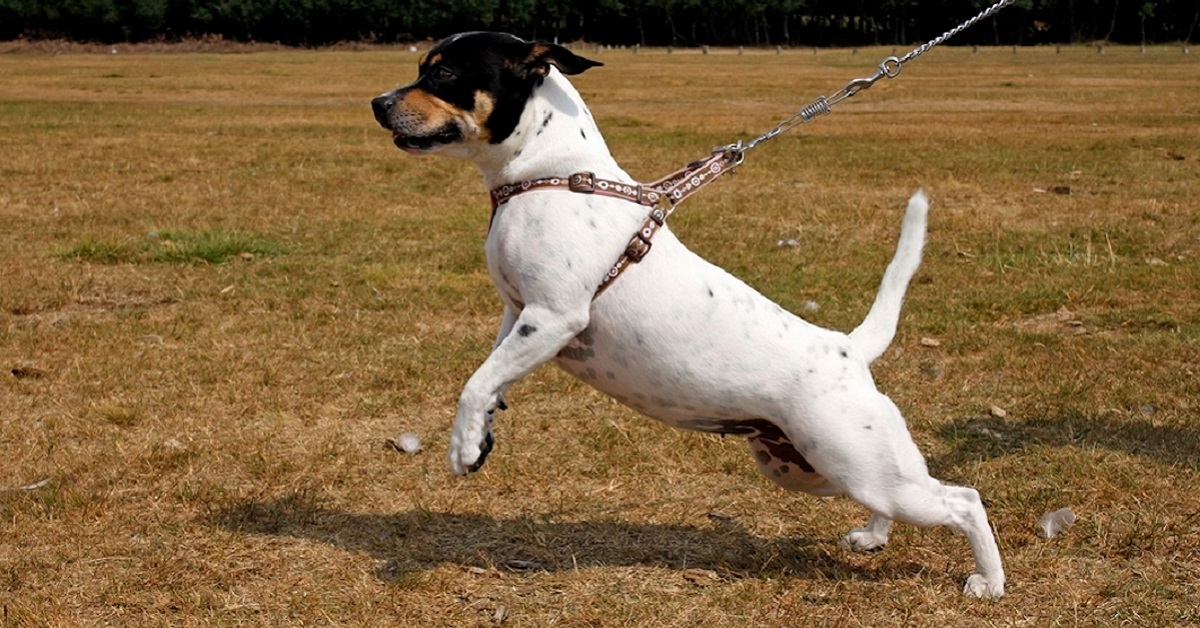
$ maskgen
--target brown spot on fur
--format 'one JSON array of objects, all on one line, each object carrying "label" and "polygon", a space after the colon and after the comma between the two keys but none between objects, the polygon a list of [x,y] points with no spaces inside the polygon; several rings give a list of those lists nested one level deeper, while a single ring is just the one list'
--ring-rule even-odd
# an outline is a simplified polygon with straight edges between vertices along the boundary
[{"label": "brown spot on fur", "polygon": [[[480,138],[487,142],[489,138],[485,127],[476,123],[474,114],[466,112],[423,89],[411,89],[404,93],[401,99],[394,107],[410,115],[401,118],[407,121],[397,130],[414,135],[436,132],[452,125],[457,126],[465,138],[475,139]],[[490,108],[495,104],[489,101],[483,106]]]},{"label": "brown spot on fur", "polygon": [[802,471],[808,473],[815,473],[815,469],[811,465],[786,437],[780,434],[778,440],[761,437],[755,439],[764,446],[772,458],[788,463],[794,464]]},{"label": "brown spot on fur", "polygon": [[425,129],[442,127],[462,114],[457,108],[421,89],[411,89],[405,93],[403,97],[396,106],[401,108],[405,111],[417,114],[421,119],[420,126]]},{"label": "brown spot on fur", "polygon": [[549,46],[539,42],[534,44],[524,62],[524,66],[529,68],[532,74],[545,77],[549,72],[549,64],[541,61],[551,50]]},{"label": "brown spot on fur", "polygon": [[477,90],[474,96],[474,107],[471,113],[471,117],[475,125],[479,130],[478,136],[481,141],[490,141],[490,136],[487,125],[488,120],[495,108],[495,98],[489,93],[482,90]]}]

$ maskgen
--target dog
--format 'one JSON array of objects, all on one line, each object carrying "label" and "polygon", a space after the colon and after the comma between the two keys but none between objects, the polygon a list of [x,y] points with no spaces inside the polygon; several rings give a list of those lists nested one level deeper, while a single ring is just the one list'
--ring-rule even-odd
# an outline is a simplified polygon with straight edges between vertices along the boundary
[{"label": "dog", "polygon": [[[853,550],[868,551],[884,547],[893,519],[925,527],[946,525],[966,535],[976,564],[963,593],[980,598],[1002,597],[1005,581],[1000,555],[979,495],[974,489],[949,485],[932,478],[897,406],[877,390],[868,367],[892,343],[908,283],[920,265],[929,204],[920,190],[909,201],[896,251],[866,319],[850,334],[823,329],[791,314],[727,272],[692,253],[664,224],[653,237],[652,248],[597,297],[596,288],[647,222],[647,205],[583,190],[547,188],[513,196],[495,207],[485,246],[488,269],[505,307],[493,350],[467,382],[460,396],[450,444],[449,463],[455,475],[478,470],[494,446],[493,421],[507,388],[547,361],[641,413],[678,428],[744,436],[761,473],[783,488],[823,496],[846,495],[871,511],[867,525],[850,531],[843,542]],[[631,188],[638,184],[614,160],[584,100],[566,77],[602,65],[552,43],[526,41],[508,34],[471,32],[441,40],[420,60],[416,81],[372,99],[373,114],[401,150],[413,154],[437,154],[468,160],[478,166],[488,190],[514,189],[583,172]]]}]

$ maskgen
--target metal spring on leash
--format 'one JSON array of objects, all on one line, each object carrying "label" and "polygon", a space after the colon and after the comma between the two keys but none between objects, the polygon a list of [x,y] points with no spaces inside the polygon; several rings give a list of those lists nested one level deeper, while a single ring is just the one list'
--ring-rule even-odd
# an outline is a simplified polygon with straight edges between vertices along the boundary
[{"label": "metal spring on leash", "polygon": [[767,132],[747,142],[738,142],[718,149],[734,154],[737,164],[744,158],[744,153],[757,145],[799,125],[831,112],[832,106],[845,100],[870,87],[881,78],[893,78],[899,74],[903,65],[968,28],[981,20],[991,16],[1000,10],[1012,4],[1016,0],[999,0],[978,14],[934,39],[929,41],[899,58],[892,56],[883,60],[875,74],[870,77],[855,79],[846,84],[842,89],[828,97],[821,96],[784,120]]},{"label": "metal spring on leash", "polygon": [[831,107],[827,99],[823,96],[817,98],[817,100],[801,109],[798,113],[805,123],[819,116],[831,113]]}]

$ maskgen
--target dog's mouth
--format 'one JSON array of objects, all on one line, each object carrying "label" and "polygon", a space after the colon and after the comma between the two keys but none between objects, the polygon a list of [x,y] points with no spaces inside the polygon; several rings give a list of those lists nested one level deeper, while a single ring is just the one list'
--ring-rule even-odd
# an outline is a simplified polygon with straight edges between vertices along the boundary
[{"label": "dog's mouth", "polygon": [[461,138],[461,133],[456,129],[447,129],[434,134],[421,136],[408,135],[399,131],[392,131],[393,143],[400,149],[406,152],[415,154],[434,150],[442,146],[456,142]]}]

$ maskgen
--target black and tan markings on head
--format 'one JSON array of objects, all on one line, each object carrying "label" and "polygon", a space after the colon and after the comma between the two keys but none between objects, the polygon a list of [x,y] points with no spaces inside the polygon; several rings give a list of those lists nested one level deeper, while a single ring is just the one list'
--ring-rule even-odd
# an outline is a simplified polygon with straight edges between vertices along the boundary
[{"label": "black and tan markings on head", "polygon": [[507,34],[479,32],[455,35],[439,42],[420,60],[417,79],[408,85],[384,94],[371,101],[376,120],[385,128],[393,132],[393,140],[399,148],[414,151],[428,150],[443,145],[469,141],[497,144],[504,141],[515,129],[525,105],[536,86],[540,84],[552,65],[565,74],[577,74],[601,63],[583,58],[558,45],[542,42],[528,42]]}]

